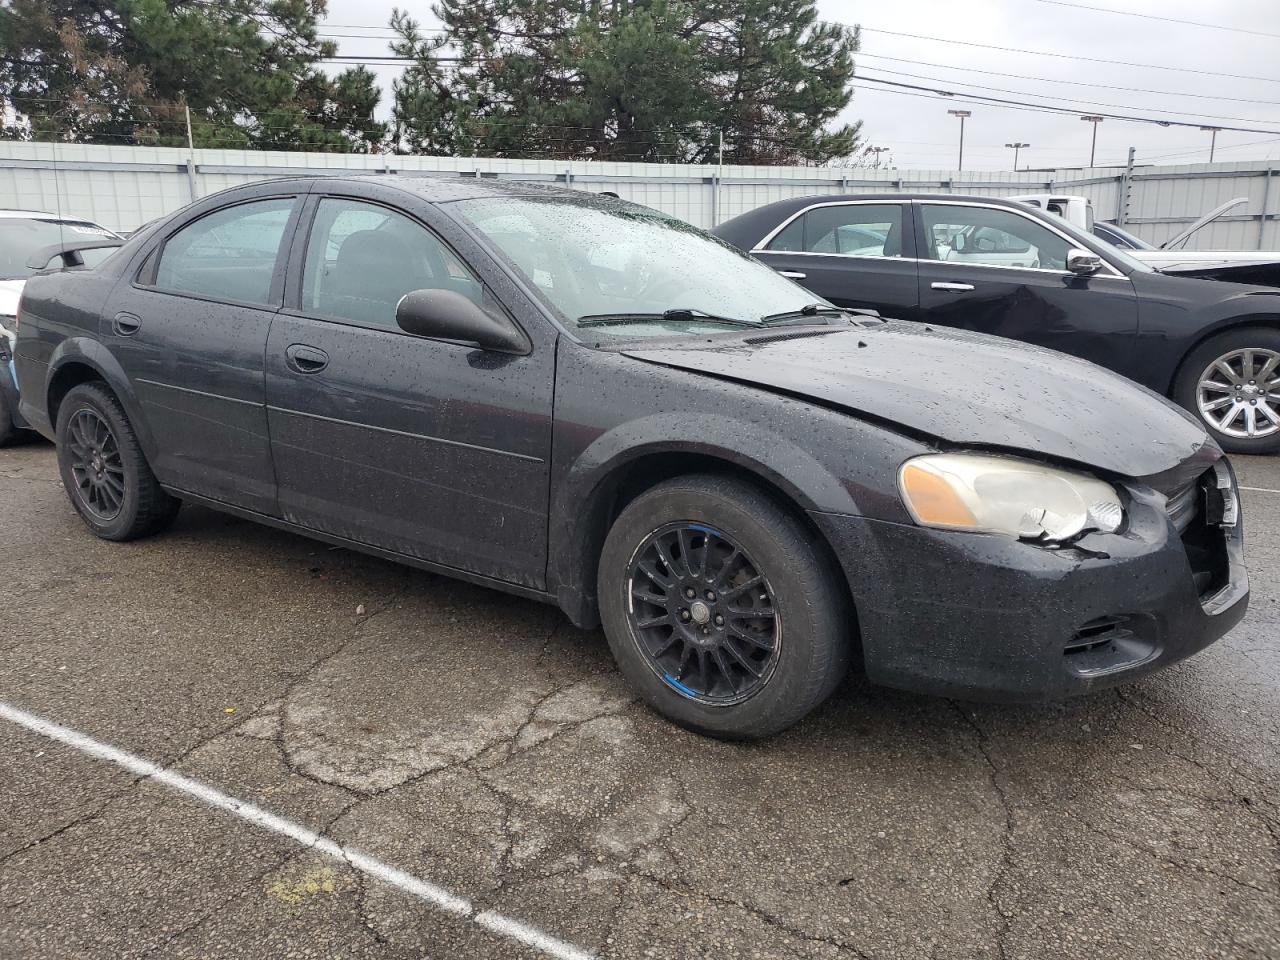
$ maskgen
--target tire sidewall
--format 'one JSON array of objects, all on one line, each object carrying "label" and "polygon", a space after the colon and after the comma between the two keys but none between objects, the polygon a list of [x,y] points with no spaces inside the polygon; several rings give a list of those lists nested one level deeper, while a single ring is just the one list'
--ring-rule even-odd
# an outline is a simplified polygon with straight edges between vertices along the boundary
[{"label": "tire sidewall", "polygon": [[[825,577],[816,576],[823,559],[807,544],[775,517],[762,521],[750,504],[728,499],[690,485],[664,485],[640,496],[624,510],[610,531],[601,556],[598,585],[601,618],[609,645],[622,673],[656,710],[688,729],[722,738],[745,739],[766,736],[794,723],[830,691],[824,690],[815,698],[814,667],[825,659],[816,644],[848,642],[830,608],[834,598]],[[767,579],[779,617],[781,643],[777,662],[766,684],[745,700],[728,706],[709,705],[683,696],[662,680],[641,648],[628,616],[628,572],[635,552],[651,533],[667,523],[684,521],[706,525],[720,530],[742,547]]]},{"label": "tire sidewall", "polygon": [[1192,414],[1222,449],[1228,453],[1262,455],[1280,452],[1280,431],[1264,438],[1252,439],[1231,437],[1221,432],[1204,418],[1198,407],[1198,386],[1201,373],[1216,359],[1237,350],[1251,348],[1264,349],[1280,353],[1280,330],[1261,327],[1250,327],[1225,331],[1208,339],[1188,354],[1179,372],[1173,395],[1175,402]]},{"label": "tire sidewall", "polygon": [[[133,527],[138,513],[140,481],[137,466],[140,459],[131,448],[136,444],[127,422],[103,389],[90,384],[78,386],[70,390],[59,406],[55,437],[60,476],[71,504],[96,535],[105,539],[125,539]],[[113,519],[105,521],[93,514],[82,501],[77,491],[72,469],[68,441],[68,426],[73,416],[83,410],[90,410],[107,423],[120,450],[125,479],[122,507]]]}]

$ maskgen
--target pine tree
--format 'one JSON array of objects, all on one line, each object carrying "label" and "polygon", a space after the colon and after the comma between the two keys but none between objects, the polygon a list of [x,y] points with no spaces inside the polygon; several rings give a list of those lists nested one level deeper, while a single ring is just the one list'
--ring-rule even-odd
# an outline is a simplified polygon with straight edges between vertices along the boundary
[{"label": "pine tree", "polygon": [[120,0],[109,4],[83,0],[13,0],[0,10],[0,89],[11,107],[27,120],[4,131],[9,135],[64,139],[79,142],[185,144],[184,106],[190,107],[197,146],[374,150],[385,138],[386,126],[373,120],[379,94],[373,73],[360,67],[329,78],[317,66],[335,52],[333,42],[319,40],[316,25],[325,12],[324,0]]},{"label": "pine tree", "polygon": [[857,31],[817,22],[814,0],[439,0],[432,9],[445,27],[444,36],[427,37],[404,12],[397,11],[390,24],[398,35],[392,50],[415,61],[393,88],[395,142],[411,152],[629,160],[709,161],[716,156],[719,135],[723,130],[726,161],[746,163],[822,163],[854,153],[858,140],[858,125],[829,126],[849,102]]}]

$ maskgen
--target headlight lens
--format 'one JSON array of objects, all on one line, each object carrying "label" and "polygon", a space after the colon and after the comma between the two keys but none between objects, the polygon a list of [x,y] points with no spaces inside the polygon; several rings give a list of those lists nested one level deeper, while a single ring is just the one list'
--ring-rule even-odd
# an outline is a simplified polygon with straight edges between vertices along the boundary
[{"label": "headlight lens", "polygon": [[1089,530],[1113,532],[1120,528],[1125,514],[1115,487],[1091,476],[1023,460],[975,454],[940,454],[918,457],[904,463],[899,472],[899,486],[903,501],[917,524],[938,528],[1002,534],[1020,538],[1062,541]]}]

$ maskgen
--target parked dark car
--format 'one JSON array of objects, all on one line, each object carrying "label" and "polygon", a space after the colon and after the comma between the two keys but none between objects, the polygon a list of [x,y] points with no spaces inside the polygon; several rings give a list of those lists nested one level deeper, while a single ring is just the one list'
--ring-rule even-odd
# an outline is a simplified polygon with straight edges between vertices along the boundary
[{"label": "parked dark car", "polygon": [[[1224,450],[1242,453],[1280,452],[1280,289],[1165,275],[1056,217],[1022,203],[986,198],[943,195],[839,195],[793,199],[764,206],[719,225],[714,233],[835,304],[876,310],[886,316],[999,335],[1053,348],[1101,364],[1169,397],[1199,417]],[[884,244],[867,244],[863,239],[869,230],[884,235]]]},{"label": "parked dark car", "polygon": [[73,505],[96,535],[120,541],[161,530],[186,500],[342,545],[559,605],[576,625],[602,625],[622,671],[651,705],[685,727],[728,738],[764,736],[798,720],[828,695],[854,659],[879,683],[951,695],[1029,699],[1074,694],[1137,677],[1202,649],[1243,616],[1248,596],[1234,475],[1220,450],[1192,418],[1119,376],[1082,361],[1000,338],[848,314],[684,222],[616,199],[501,182],[371,177],[290,179],[234,189],[206,199],[143,231],[96,271],[32,278],[22,306],[16,359],[25,417],[57,443],[60,471]]}]

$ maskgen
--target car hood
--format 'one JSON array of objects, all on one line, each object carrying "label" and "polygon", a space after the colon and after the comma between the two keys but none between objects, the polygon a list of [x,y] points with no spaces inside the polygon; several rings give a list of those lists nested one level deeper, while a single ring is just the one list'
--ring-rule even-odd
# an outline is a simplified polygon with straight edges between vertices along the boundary
[{"label": "car hood", "polygon": [[1037,454],[1132,478],[1148,478],[1172,472],[1185,475],[1188,461],[1209,463],[1222,455],[1201,426],[1159,395],[1097,365],[1053,351],[1002,338],[902,321],[885,321],[831,333],[781,329],[739,340],[640,346],[622,351],[634,358],[811,399],[956,446],[1002,448]]},{"label": "car hood", "polygon": [[1164,250],[1128,250],[1130,256],[1158,269],[1170,271],[1236,266],[1248,266],[1270,264],[1280,264],[1280,251],[1200,251]]}]

